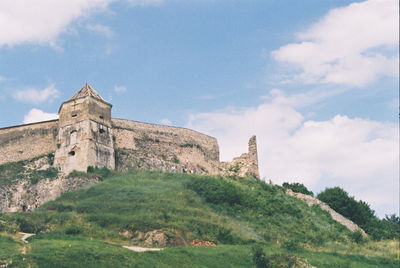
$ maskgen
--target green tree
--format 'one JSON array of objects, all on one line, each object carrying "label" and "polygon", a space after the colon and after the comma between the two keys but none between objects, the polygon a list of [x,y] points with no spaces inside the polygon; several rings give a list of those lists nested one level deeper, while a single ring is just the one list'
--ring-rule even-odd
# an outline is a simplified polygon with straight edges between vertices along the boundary
[{"label": "green tree", "polygon": [[291,189],[293,192],[302,193],[308,195],[314,196],[313,192],[308,190],[306,186],[304,184],[298,183],[290,183],[284,182],[282,185],[283,187],[287,189]]},{"label": "green tree", "polygon": [[357,201],[352,197],[348,195],[348,193],[339,187],[335,187],[331,188],[327,188],[317,196],[318,199],[326,203],[333,209],[347,218],[351,220],[364,229],[367,233],[371,234],[375,234],[376,238],[379,238],[380,234],[378,234],[380,228],[381,228],[379,220],[375,215],[375,213],[366,202],[362,201]]}]

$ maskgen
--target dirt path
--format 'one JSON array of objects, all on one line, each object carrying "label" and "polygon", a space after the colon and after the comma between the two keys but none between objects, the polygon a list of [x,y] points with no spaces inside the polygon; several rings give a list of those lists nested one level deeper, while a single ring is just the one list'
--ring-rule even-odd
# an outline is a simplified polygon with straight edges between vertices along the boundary
[{"label": "dirt path", "polygon": [[[164,249],[160,248],[148,248],[133,246],[123,246],[123,247],[136,252],[154,251],[160,251]],[[22,241],[27,244],[29,242],[25,239],[27,239],[30,237],[36,235],[33,233],[27,233],[19,232],[20,235],[22,235],[21,238]],[[26,254],[26,247],[25,245],[22,249],[22,254]]]},{"label": "dirt path", "polygon": [[133,246],[123,246],[123,247],[136,252],[154,251],[159,251],[164,249],[161,248],[148,248]]},{"label": "dirt path", "polygon": [[20,235],[22,235],[21,239],[24,243],[28,243],[29,242],[25,239],[29,239],[28,238],[35,235],[34,233],[27,233],[19,232]]},{"label": "dirt path", "polygon": [[[25,239],[28,239],[30,237],[36,235],[32,233],[27,233],[19,232],[20,235],[22,235],[21,238],[21,240],[26,244],[29,242]],[[27,248],[26,250],[26,246],[25,244],[21,250],[22,254],[26,254]]]}]

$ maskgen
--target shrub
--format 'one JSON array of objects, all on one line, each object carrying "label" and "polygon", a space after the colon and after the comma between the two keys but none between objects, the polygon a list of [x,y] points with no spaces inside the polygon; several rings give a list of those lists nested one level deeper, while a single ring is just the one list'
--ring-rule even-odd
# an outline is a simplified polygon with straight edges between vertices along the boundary
[{"label": "shrub", "polygon": [[301,193],[312,196],[314,196],[313,192],[308,190],[306,186],[304,184],[298,183],[288,183],[286,182],[281,185],[286,189],[290,189],[294,192]]},{"label": "shrub", "polygon": [[254,245],[251,250],[251,251],[253,258],[253,262],[256,268],[263,268],[268,267],[268,262],[265,254],[262,247],[259,245]]},{"label": "shrub", "polygon": [[282,245],[282,247],[288,251],[292,252],[299,251],[301,248],[301,246],[300,246],[298,241],[294,240],[286,240]]},{"label": "shrub", "polygon": [[181,163],[180,162],[176,155],[174,155],[172,161],[173,163],[177,164]]},{"label": "shrub", "polygon": [[94,173],[95,170],[93,166],[88,166],[87,169],[87,173]]},{"label": "shrub", "polygon": [[43,218],[44,217],[38,217],[34,218],[30,217],[33,215],[29,214],[20,214],[22,215],[17,215],[16,222],[19,226],[19,230],[22,232],[31,233],[38,233],[46,229],[46,225],[42,222]]},{"label": "shrub", "polygon": [[361,231],[359,230],[355,230],[357,231],[351,232],[349,236],[352,241],[358,244],[362,244],[364,241],[363,235]]},{"label": "shrub", "polygon": [[382,222],[375,216],[375,213],[366,202],[362,201],[356,201],[354,197],[350,197],[347,192],[342,189],[338,187],[328,188],[326,189],[318,195],[318,199],[328,204],[332,209],[353,221],[369,234],[370,234],[376,239],[380,239],[384,237]]},{"label": "shrub", "polygon": [[70,235],[74,235],[82,233],[82,228],[80,226],[73,224],[75,225],[72,225],[68,226],[65,230],[65,234]]},{"label": "shrub", "polygon": [[233,230],[226,228],[223,227],[218,230],[217,239],[220,242],[224,244],[233,244],[234,240],[233,236],[231,232]]},{"label": "shrub", "polygon": [[275,254],[271,256],[270,256],[268,260],[267,265],[263,267],[269,268],[269,267],[273,268],[284,267],[292,268],[299,267],[310,267],[310,265],[305,261],[295,256],[286,254]]},{"label": "shrub", "polygon": [[218,179],[203,177],[201,178],[194,178],[187,183],[187,187],[195,191],[196,193],[205,198],[206,201],[212,203],[217,204],[221,204],[225,203],[231,205],[237,204],[241,204],[244,195],[240,188],[231,183],[227,182],[222,179]]}]

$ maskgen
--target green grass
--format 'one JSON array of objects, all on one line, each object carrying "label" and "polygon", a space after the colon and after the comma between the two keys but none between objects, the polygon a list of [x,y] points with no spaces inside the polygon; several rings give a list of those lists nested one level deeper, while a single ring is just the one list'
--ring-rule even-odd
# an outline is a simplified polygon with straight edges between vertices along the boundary
[{"label": "green grass", "polygon": [[28,160],[7,163],[0,166],[0,187],[5,186],[9,186],[18,182],[22,180],[28,180],[31,184],[35,184],[44,179],[53,179],[57,178],[58,174],[58,170],[56,168],[50,167],[46,169],[40,170],[33,168],[35,161],[40,160],[44,163],[51,166],[54,160],[54,156],[55,155],[51,154],[41,156]]},{"label": "green grass", "polygon": [[[113,176],[98,183],[64,195],[55,200],[42,205],[38,210],[28,213],[0,213],[0,231],[11,233],[18,231],[31,232],[40,234],[29,239],[30,243],[26,255],[22,256],[20,252],[21,243],[15,241],[11,236],[0,238],[0,249],[8,248],[3,260],[13,258],[13,264],[17,267],[26,267],[28,262],[33,267],[210,267],[253,267],[251,249],[255,242],[264,248],[267,257],[285,261],[286,256],[296,256],[318,267],[399,267],[398,257],[385,247],[396,248],[396,244],[368,241],[362,245],[352,243],[350,233],[346,228],[332,220],[329,214],[323,211],[318,206],[309,207],[303,202],[293,197],[286,195],[281,187],[273,186],[248,178],[225,178],[184,174],[149,172],[107,174]],[[146,232],[159,229],[166,234],[169,246],[187,246],[193,239],[201,239],[215,242],[218,246],[202,248],[182,247],[171,247],[159,252],[136,253],[120,247],[123,245],[142,245],[144,240],[138,238],[139,232]]]},{"label": "green grass", "polygon": [[[221,245],[214,247],[176,247],[157,252],[146,252],[140,253],[127,250],[119,245],[115,245],[101,241],[75,236],[43,234],[29,239],[29,245],[26,255],[14,254],[21,251],[15,250],[13,257],[8,257],[7,262],[11,261],[14,267],[253,267],[252,251],[250,245]],[[288,252],[271,244],[263,246],[267,259],[272,259],[283,255],[283,261],[288,257],[296,257],[307,261],[312,265],[319,267],[350,267],[355,268],[384,267],[398,267],[399,261],[384,258],[326,252],[317,252],[306,250],[302,250],[298,252]]]},{"label": "green grass", "polygon": [[20,254],[20,249],[22,245],[22,241],[18,242],[15,240],[17,240],[16,236],[4,233],[0,233],[0,268],[2,266],[1,265],[7,263],[15,256],[21,255]]},{"label": "green grass", "polygon": [[302,202],[285,194],[281,188],[250,179],[220,178],[182,174],[146,172],[128,174],[122,174],[86,188],[66,194],[54,201],[48,202],[37,211],[23,215],[23,219],[15,213],[14,216],[24,228],[24,231],[49,231],[60,234],[78,234],[88,237],[98,237],[110,241],[121,241],[128,240],[119,233],[126,231],[133,233],[161,229],[171,236],[181,239],[181,243],[188,243],[195,238],[208,240],[221,244],[246,244],[256,242],[281,242],[295,238],[299,243],[320,245],[324,241],[348,241],[349,230],[332,220],[329,215],[317,207],[310,208]]}]

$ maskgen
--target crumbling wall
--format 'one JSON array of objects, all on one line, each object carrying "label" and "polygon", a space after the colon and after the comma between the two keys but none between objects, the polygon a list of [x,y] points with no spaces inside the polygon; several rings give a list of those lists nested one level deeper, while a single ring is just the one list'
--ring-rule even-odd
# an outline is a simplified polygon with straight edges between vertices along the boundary
[{"label": "crumbling wall", "polygon": [[56,151],[56,139],[58,131],[58,120],[53,120],[44,122],[23,125],[4,128],[0,128],[0,164],[30,159],[34,158],[41,155],[52,153]]},{"label": "crumbling wall", "polygon": [[183,128],[151,124],[119,119],[112,119],[112,122],[116,160],[116,167],[119,171],[134,168],[151,170],[174,171],[183,171],[191,173],[200,173],[219,174],[221,170],[219,159],[219,151],[218,144],[216,139],[207,135],[191,130]]},{"label": "crumbling wall", "polygon": [[221,165],[225,171],[225,175],[235,175],[243,177],[253,177],[259,179],[258,157],[257,153],[257,149],[256,136],[252,136],[249,141],[248,146],[248,153],[244,153],[239,157],[234,158],[231,162],[227,162],[221,163]]}]

